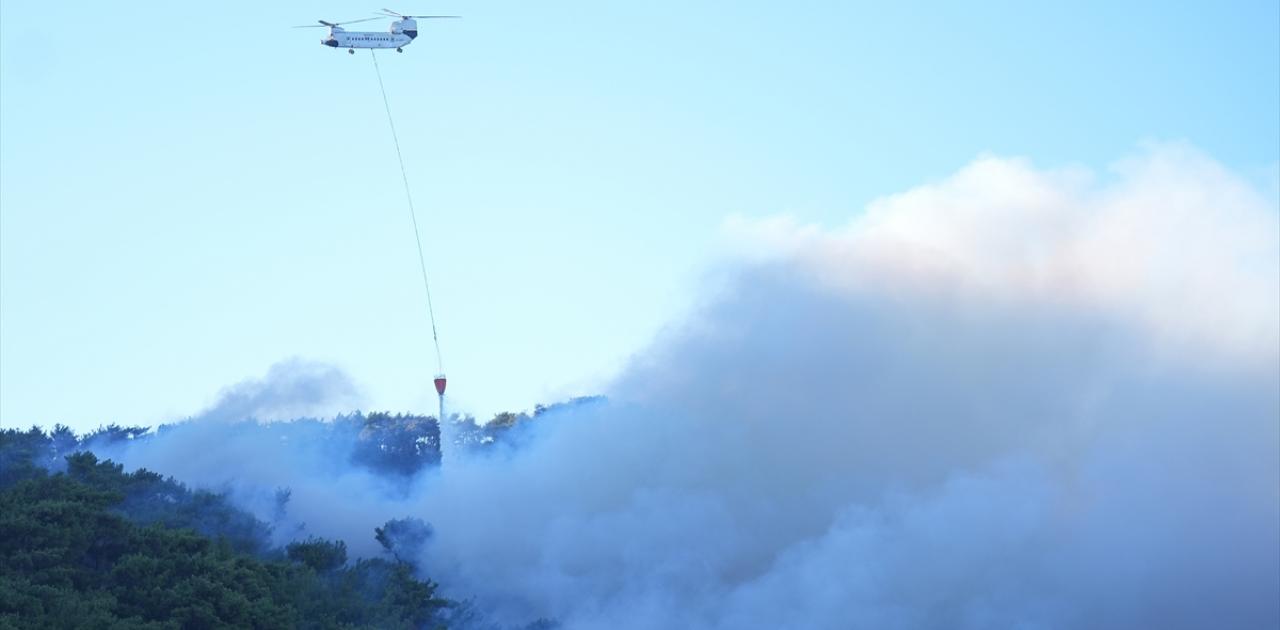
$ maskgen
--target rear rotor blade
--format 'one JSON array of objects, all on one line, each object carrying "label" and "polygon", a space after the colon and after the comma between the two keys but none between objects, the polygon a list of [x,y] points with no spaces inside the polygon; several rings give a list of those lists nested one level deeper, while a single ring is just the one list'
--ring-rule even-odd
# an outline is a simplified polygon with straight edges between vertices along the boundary
[{"label": "rear rotor blade", "polygon": [[462,16],[450,15],[407,15],[398,13],[385,8],[381,9],[385,15],[403,18],[425,19],[440,18],[459,18]]}]

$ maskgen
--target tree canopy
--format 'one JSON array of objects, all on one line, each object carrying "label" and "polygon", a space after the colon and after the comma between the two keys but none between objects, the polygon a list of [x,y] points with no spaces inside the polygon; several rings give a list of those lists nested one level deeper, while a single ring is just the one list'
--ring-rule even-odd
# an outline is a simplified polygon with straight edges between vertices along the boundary
[{"label": "tree canopy", "polygon": [[362,559],[349,564],[344,543],[313,539],[289,545],[283,552],[265,546],[267,526],[228,504],[221,495],[191,489],[145,469],[125,474],[120,465],[100,460],[90,451],[65,455],[65,471],[50,473],[36,461],[20,459],[23,454],[43,456],[37,445],[51,438],[10,430],[0,433],[0,452],[4,456],[0,490],[0,627],[59,628],[401,628],[444,627],[450,602],[436,596],[436,583],[416,577],[411,565],[397,559]]}]

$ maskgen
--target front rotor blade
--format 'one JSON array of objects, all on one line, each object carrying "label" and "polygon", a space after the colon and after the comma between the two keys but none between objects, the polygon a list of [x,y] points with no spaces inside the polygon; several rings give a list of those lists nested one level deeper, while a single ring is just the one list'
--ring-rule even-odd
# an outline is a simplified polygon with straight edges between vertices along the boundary
[{"label": "front rotor blade", "polygon": [[390,15],[401,17],[407,17],[400,14],[398,13],[385,8],[383,8],[382,11]]},{"label": "front rotor blade", "polygon": [[352,24],[382,19],[384,18],[373,17],[375,18],[368,18],[364,19],[347,21],[343,22],[336,23],[336,25],[343,25]]},{"label": "front rotor blade", "polygon": [[419,16],[403,16],[406,17],[420,19],[431,19],[454,18],[460,18],[463,16],[451,15],[421,15]]}]

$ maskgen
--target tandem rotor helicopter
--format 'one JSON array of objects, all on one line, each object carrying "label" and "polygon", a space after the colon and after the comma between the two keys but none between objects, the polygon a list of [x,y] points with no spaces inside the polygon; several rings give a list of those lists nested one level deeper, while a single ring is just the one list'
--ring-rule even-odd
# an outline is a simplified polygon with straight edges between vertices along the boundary
[{"label": "tandem rotor helicopter", "polygon": [[[326,27],[330,30],[328,36],[320,41],[323,45],[335,48],[346,48],[349,54],[355,54],[355,49],[378,49],[393,48],[398,52],[403,52],[403,47],[411,43],[418,35],[416,19],[455,19],[462,16],[444,15],[404,15],[384,8],[378,17],[334,23],[318,19],[319,25],[296,26],[293,28],[319,28]],[[347,31],[341,26],[386,18],[393,18],[388,32],[363,32]]]}]

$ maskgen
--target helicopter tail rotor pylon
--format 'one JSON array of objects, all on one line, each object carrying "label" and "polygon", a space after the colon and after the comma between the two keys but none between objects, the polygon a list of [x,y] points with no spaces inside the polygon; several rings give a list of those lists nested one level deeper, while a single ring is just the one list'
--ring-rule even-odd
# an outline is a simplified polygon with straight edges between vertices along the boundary
[{"label": "helicopter tail rotor pylon", "polygon": [[388,17],[404,19],[456,19],[461,18],[461,16],[453,15],[409,15],[403,14],[384,8],[383,7],[381,15]]}]

